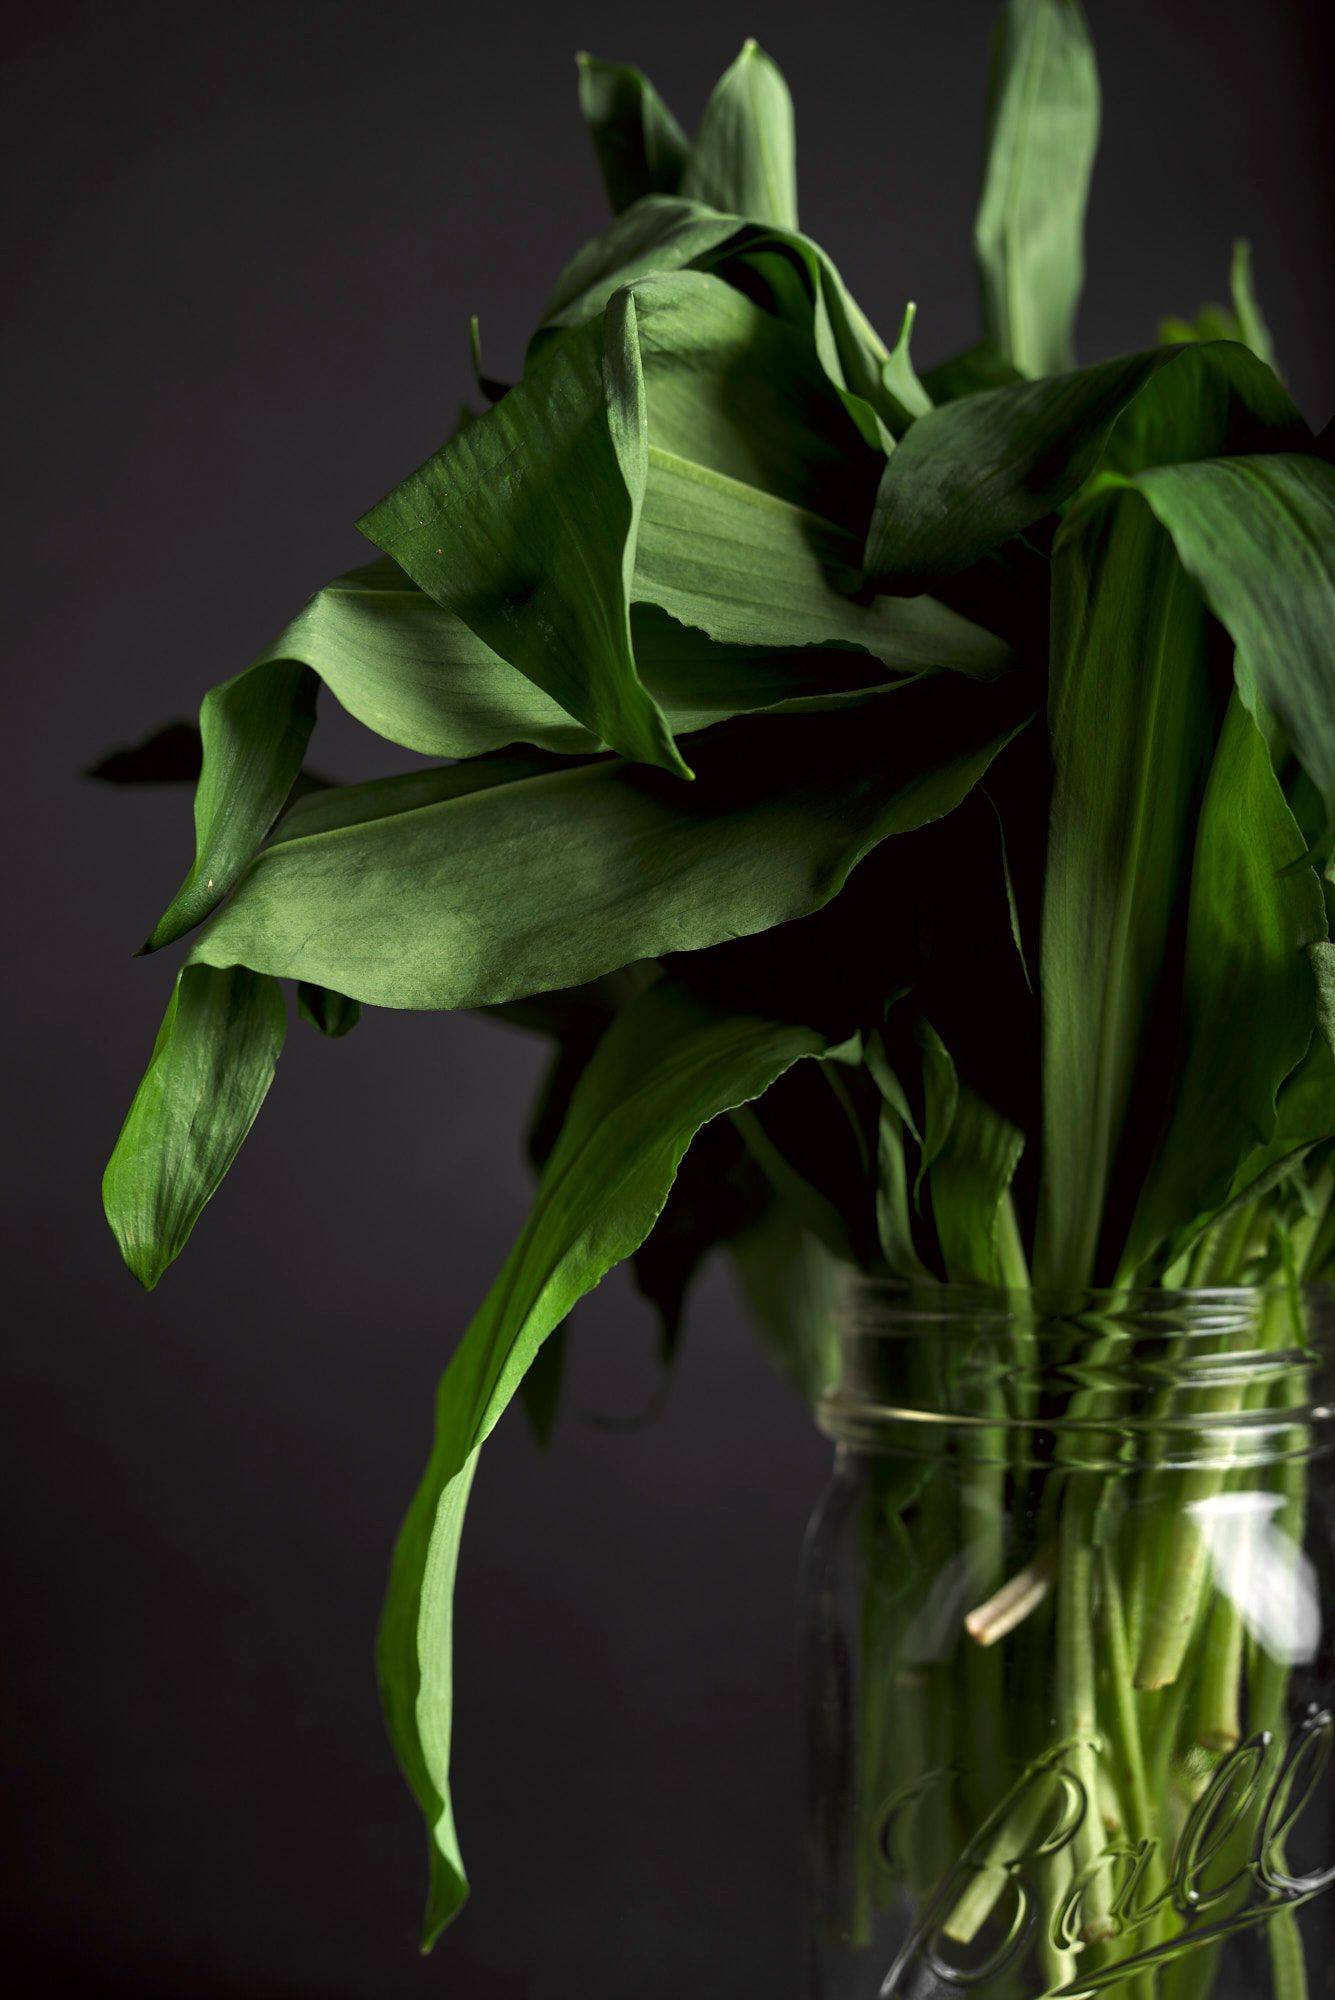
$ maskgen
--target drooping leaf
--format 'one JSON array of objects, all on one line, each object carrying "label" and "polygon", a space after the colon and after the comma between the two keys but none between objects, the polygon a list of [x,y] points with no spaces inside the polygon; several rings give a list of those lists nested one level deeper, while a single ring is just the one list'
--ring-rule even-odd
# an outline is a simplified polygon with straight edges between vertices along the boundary
[{"label": "drooping leaf", "polygon": [[1028,377],[1056,374],[1072,365],[1074,323],[1083,281],[1085,211],[1099,128],[1100,102],[1096,64],[1081,10],[1075,0],[1009,0],[996,30],[989,93],[985,174],[974,231],[982,293],[986,337]]},{"label": "drooping leaf", "polygon": [[648,79],[632,67],[601,61],[583,52],[577,57],[580,107],[590,132],[613,214],[619,214],[646,194],[676,194],[686,162],[689,147],[679,125]]},{"label": "drooping leaf", "polygon": [[822,1052],[822,1038],[809,1028],[713,1011],[670,985],[653,989],[616,1020],[583,1078],[537,1192],[533,1212],[495,1285],[452,1359],[439,1393],[435,1442],[428,1467],[396,1545],[379,1645],[380,1680],[391,1737],[429,1825],[431,1880],[423,1935],[429,1945],[462,1904],[468,1891],[454,1825],[449,1776],[453,1707],[452,1653],[453,1585],[466,1500],[480,1451],[549,1331],[562,1322],[574,1303],[644,1240],[663,1207],[683,1155],[698,1130],[719,1115],[762,1094],[793,1062]]},{"label": "drooping leaf", "polygon": [[721,1118],[702,1133],[684,1160],[667,1201],[651,1233],[632,1255],[632,1272],[637,1289],[655,1311],[659,1325],[660,1353],[665,1364],[671,1361],[678,1346],[689,1290],[710,1254],[762,1220],[773,1201],[768,1185],[732,1125]]},{"label": "drooping leaf", "polygon": [[708,102],[681,181],[681,194],[715,208],[784,229],[798,228],[794,115],[788,88],[779,69],[751,38],[747,40],[736,60],[718,82]]},{"label": "drooping leaf", "polygon": [[328,1038],[340,1038],[350,1032],[359,1022],[361,1011],[359,1002],[321,985],[301,980],[297,987],[297,1010],[300,1017]]},{"label": "drooping leaf", "polygon": [[759,931],[825,904],[875,843],[953,811],[1018,725],[1008,684],[972,686],[966,703],[942,676],[904,684],[855,712],[722,726],[698,737],[697,783],[688,789],[642,767],[606,760],[560,766],[538,755],[497,757],[320,794],[294,809],[195,947],[199,960],[311,979],[369,1003],[413,1007],[473,1006],[585,981],[620,965]]},{"label": "drooping leaf", "polygon": [[629,623],[630,585],[646,471],[646,420],[633,297],[623,290],[610,301],[603,319],[566,335],[501,403],[454,438],[365,517],[361,529],[427,591],[594,734],[628,757],[689,776],[661,712],[638,678]]},{"label": "drooping leaf", "polygon": [[810,1405],[835,1382],[839,1342],[847,1270],[777,1201],[764,1218],[728,1245],[744,1294],[762,1340],[776,1365]]},{"label": "drooping leaf", "polygon": [[970,395],[920,417],[892,455],[882,476],[865,556],[867,576],[882,588],[912,592],[934,587],[1059,509],[1105,460],[1121,470],[1221,453],[1301,450],[1311,434],[1271,372],[1237,344],[1218,344],[1156,350],[1097,365],[1058,378]]},{"label": "drooping leaf", "polygon": [[175,940],[206,918],[224,898],[287,801],[299,774],[315,718],[318,683],[313,673],[297,661],[277,661],[260,672],[248,670],[209,692],[200,709],[202,769],[194,800],[196,856],[186,877],[143,947],[153,951]]},{"label": "drooping leaf", "polygon": [[1124,482],[1140,493],[1173,538],[1179,557],[1236,643],[1243,690],[1253,686],[1283,727],[1291,747],[1325,801],[1328,825],[1335,828],[1335,661],[1330,640],[1335,628],[1335,468],[1315,456],[1260,453],[1153,467]]},{"label": "drooping leaf", "polygon": [[1274,1138],[1277,1095],[1310,1044],[1315,1012],[1314,980],[1305,949],[1326,933],[1319,878],[1304,862],[1305,843],[1284,799],[1264,738],[1236,693],[1229,704],[1202,804],[1191,877],[1176,1075],[1168,1117],[1149,1158],[1121,1267],[1131,1275],[1158,1244],[1224,1204],[1243,1161]]},{"label": "drooping leaf", "polygon": [[836,1257],[857,1266],[872,1246],[871,1211],[868,1194],[873,1164],[863,1114],[842,1083],[833,1063],[788,1076],[761,1104],[736,1113],[733,1121],[752,1159],[784,1207]]},{"label": "drooping leaf", "polygon": [[278,983],[237,966],[223,970],[188,964],[179,974],[149,1061],[102,1179],[104,1208],[128,1268],[151,1290],[186,1243],[203,1208],[226,1175],[267,1094],[284,1040],[286,1016]]}]

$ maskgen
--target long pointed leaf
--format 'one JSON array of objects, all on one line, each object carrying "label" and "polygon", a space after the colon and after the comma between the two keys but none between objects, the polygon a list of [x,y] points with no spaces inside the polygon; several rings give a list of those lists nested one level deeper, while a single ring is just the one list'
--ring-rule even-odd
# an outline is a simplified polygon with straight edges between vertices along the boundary
[{"label": "long pointed leaf", "polygon": [[199,959],[312,980],[369,1003],[428,1008],[483,1004],[584,981],[629,962],[756,932],[822,906],[876,842],[935,820],[959,804],[1018,725],[1008,684],[973,686],[962,703],[953,683],[938,677],[907,684],[848,714],[730,724],[699,736],[695,786],[613,760],[556,767],[540,756],[489,759],[315,796],[296,807],[195,946]]},{"label": "long pointed leaf", "polygon": [[1076,1289],[1095,1281],[1114,1164],[1132,1105],[1140,1053],[1172,1028],[1172,976],[1195,822],[1221,703],[1218,686],[1228,662],[1217,660],[1207,611],[1163,531],[1136,499],[1126,496],[1068,523],[1054,550],[1049,732],[1055,768],[1040,955],[1043,1014],[1043,1173],[1035,1254],[1035,1283]]},{"label": "long pointed leaf", "polygon": [[650,82],[638,70],[580,54],[578,61],[580,106],[591,135],[611,207],[617,215],[646,194],[676,194],[687,159],[688,145],[679,125]]},{"label": "long pointed leaf", "polygon": [[1009,0],[995,38],[988,113],[987,163],[975,230],[986,336],[1023,374],[1035,377],[1059,372],[1071,366],[1074,322],[1082,284],[1085,206],[1098,136],[1100,103],[1096,64],[1081,10],[1074,0]]},{"label": "long pointed leaf", "polygon": [[776,64],[749,38],[735,62],[723,75],[710,97],[681,184],[682,195],[719,209],[787,229],[797,228],[794,114],[789,90]]},{"label": "long pointed leaf", "polygon": [[613,1025],[577,1088],[566,1123],[540,1182],[531,1218],[441,1382],[432,1456],[396,1546],[380,1637],[379,1670],[387,1721],[398,1755],[429,1824],[430,1885],[423,1937],[428,1945],[462,1905],[468,1891],[454,1824],[449,1775],[453,1718],[453,1586],[466,1501],[481,1446],[499,1419],[542,1343],[578,1300],[644,1241],[664,1205],[683,1155],[697,1131],[712,1119],[758,1096],[795,1061],[822,1053],[825,1041],[814,1029],[711,1010],[676,988],[659,986],[631,1005]]},{"label": "long pointed leaf", "polygon": [[286,1031],[282,994],[275,981],[237,966],[222,970],[188,964],[178,977],[146,1071],[129,1110],[104,1175],[103,1196],[107,1217],[129,1269],[151,1290],[186,1243],[203,1208],[226,1175],[267,1094]]},{"label": "long pointed leaf", "polygon": [[1254,687],[1281,723],[1294,752],[1325,800],[1328,828],[1335,828],[1335,535],[1335,467],[1311,455],[1260,454],[1154,467],[1125,482],[1140,493],[1174,540],[1179,557],[1236,643],[1244,688]]},{"label": "long pointed leaf", "polygon": [[895,451],[883,472],[865,556],[868,578],[883,588],[910,592],[930,589],[1062,507],[1103,462],[1133,472],[1148,464],[1235,452],[1301,450],[1311,442],[1309,429],[1269,369],[1236,343],[1156,349],[1053,378],[971,395],[921,416]]},{"label": "long pointed leaf", "polygon": [[1192,1225],[1225,1202],[1242,1162],[1274,1138],[1277,1094],[1308,1048],[1315,1018],[1315,988],[1305,948],[1325,936],[1324,905],[1319,878],[1304,862],[1305,843],[1274,774],[1266,741],[1237,694],[1230,704],[1211,769],[1196,839],[1187,924],[1177,1075],[1167,1125],[1155,1142],[1122,1263],[1128,1275],[1177,1228]]}]

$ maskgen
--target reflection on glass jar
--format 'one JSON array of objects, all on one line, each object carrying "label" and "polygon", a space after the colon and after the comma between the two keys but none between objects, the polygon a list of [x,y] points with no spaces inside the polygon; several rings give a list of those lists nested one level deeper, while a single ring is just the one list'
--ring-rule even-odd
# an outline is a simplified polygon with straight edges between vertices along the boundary
[{"label": "reflection on glass jar", "polygon": [[837,1371],[818,1414],[837,1447],[833,1478],[812,1522],[805,1568],[812,2000],[1030,2000],[1100,1994],[1123,2000],[1304,2000],[1335,1978],[1335,1799],[1329,1779],[1335,1663],[1327,1616],[1332,1560],[1329,1507],[1331,1416],[1324,1404],[1332,1304],[1327,1294],[1242,1291],[1041,1296],[863,1285],[851,1299]]}]

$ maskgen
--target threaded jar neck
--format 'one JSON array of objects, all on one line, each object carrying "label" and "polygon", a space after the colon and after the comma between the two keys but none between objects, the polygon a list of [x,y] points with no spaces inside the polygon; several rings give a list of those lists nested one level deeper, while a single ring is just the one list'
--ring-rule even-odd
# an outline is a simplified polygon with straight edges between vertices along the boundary
[{"label": "threaded jar neck", "polygon": [[1254,1465],[1313,1455],[1330,1448],[1330,1359],[1335,1328],[1335,1287],[1050,1293],[851,1279],[844,1298],[833,1378],[817,1402],[817,1422],[842,1447],[926,1456],[958,1453],[1039,1464],[1059,1459],[1090,1470],[1200,1464]]}]

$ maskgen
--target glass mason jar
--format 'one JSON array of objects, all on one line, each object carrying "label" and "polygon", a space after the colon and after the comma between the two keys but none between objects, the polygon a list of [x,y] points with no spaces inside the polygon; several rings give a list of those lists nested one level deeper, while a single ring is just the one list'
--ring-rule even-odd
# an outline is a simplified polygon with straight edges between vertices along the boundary
[{"label": "glass mason jar", "polygon": [[1335,1791],[1331,1781],[1335,1653],[1325,1607],[1333,1563],[1327,1359],[1334,1316],[1330,1294],[1247,1291],[1106,1293],[1075,1298],[864,1284],[850,1300],[835,1379],[819,1403],[819,1423],[837,1445],[833,1478],[812,1522],[804,1565],[812,2000],[1014,2000],[1101,1995],[1123,2000],[1298,2000],[1335,1989]]}]

